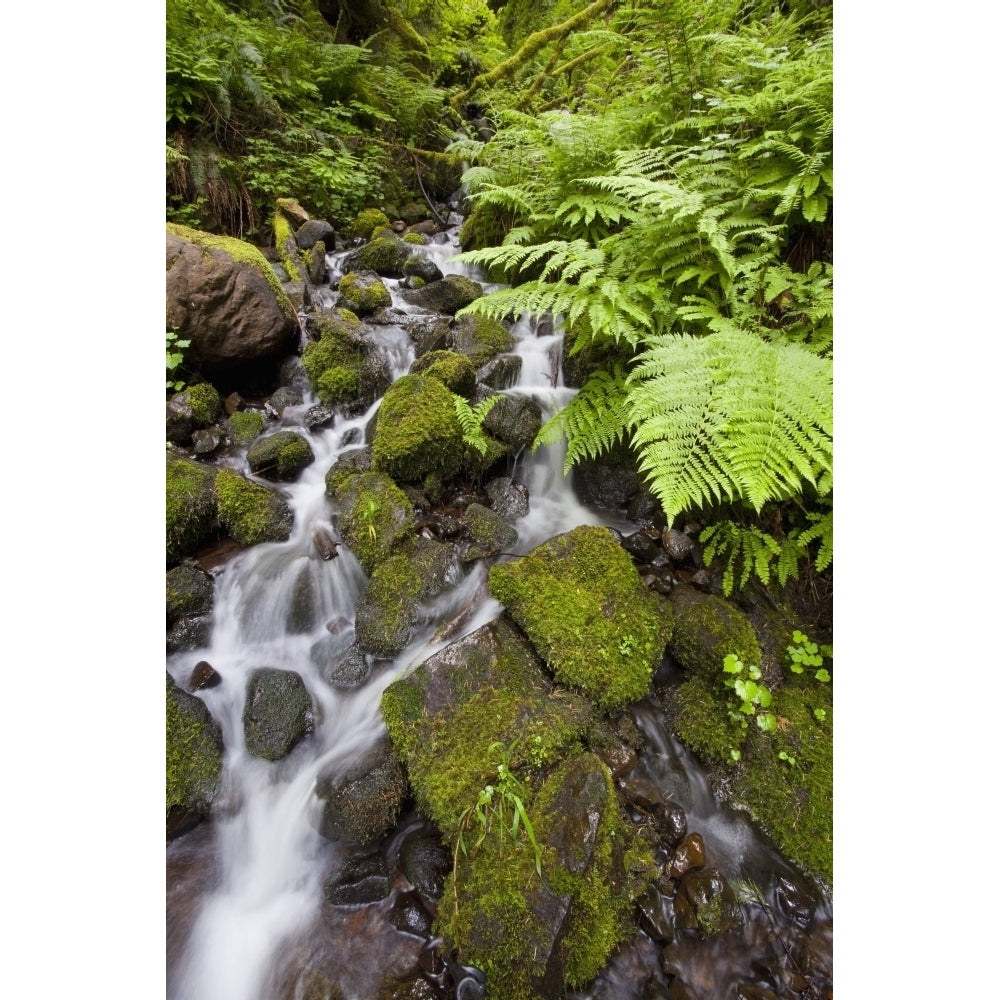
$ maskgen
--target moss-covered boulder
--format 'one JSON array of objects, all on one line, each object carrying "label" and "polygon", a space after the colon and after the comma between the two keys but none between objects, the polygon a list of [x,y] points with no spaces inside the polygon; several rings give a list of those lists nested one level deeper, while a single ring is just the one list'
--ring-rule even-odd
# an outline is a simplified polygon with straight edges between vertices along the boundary
[{"label": "moss-covered boulder", "polygon": [[441,381],[453,392],[468,399],[474,394],[476,385],[476,373],[475,368],[467,357],[452,351],[445,350],[429,351],[415,360],[410,369],[410,374],[422,374],[437,378]]},{"label": "moss-covered boulder", "polygon": [[195,565],[185,563],[168,570],[166,580],[167,652],[190,649],[207,644],[209,638],[214,591],[211,577]]},{"label": "moss-covered boulder", "polygon": [[173,566],[192,553],[213,533],[217,526],[217,511],[214,487],[215,470],[208,466],[173,455],[168,450],[166,464],[166,566]]},{"label": "moss-covered boulder", "polygon": [[297,313],[269,264],[257,248],[236,238],[213,235],[175,224],[166,224],[166,330],[175,330],[179,338],[191,341],[185,352],[185,364],[209,375],[228,372],[248,364],[279,358],[295,350],[298,331]]},{"label": "moss-covered boulder", "polygon": [[291,430],[282,430],[263,438],[257,438],[247,452],[246,458],[251,471],[255,474],[274,480],[291,481],[297,478],[301,471],[316,459],[308,440],[303,435]]},{"label": "moss-covered boulder", "polygon": [[334,466],[327,475],[327,493],[341,512],[338,519],[338,525],[344,540],[361,564],[367,574],[371,575],[395,548],[414,534],[415,511],[405,493],[385,474],[365,471],[359,474],[342,473]]},{"label": "moss-covered boulder", "polygon": [[243,716],[244,735],[248,752],[271,761],[282,759],[313,729],[314,724],[312,699],[300,676],[292,671],[266,667],[254,670],[248,678]]},{"label": "moss-covered boulder", "polygon": [[179,689],[168,673],[166,679],[166,806],[168,838],[190,828],[200,818],[208,814],[218,789],[222,766],[223,744],[221,729],[200,699]]},{"label": "moss-covered boulder", "polygon": [[454,328],[450,335],[451,349],[468,357],[475,367],[479,368],[492,358],[512,350],[517,341],[505,326],[491,317],[476,315],[466,315],[458,318]]},{"label": "moss-covered boulder", "polygon": [[423,375],[408,374],[397,380],[386,393],[378,413],[373,443],[373,468],[386,473],[401,484],[419,482],[432,473],[437,473],[444,479],[453,476],[461,466],[463,454],[463,439],[451,392],[439,379]]},{"label": "moss-covered boulder", "polygon": [[411,247],[389,231],[382,235],[376,235],[367,244],[352,251],[345,258],[343,264],[345,272],[368,271],[385,277],[400,278],[404,276],[404,265],[412,254]]},{"label": "moss-covered boulder", "polygon": [[425,619],[421,605],[442,593],[454,582],[451,578],[453,547],[449,544],[415,535],[399,550],[377,566],[357,605],[355,627],[357,645],[363,652],[389,658],[400,653],[411,639],[415,627]]},{"label": "moss-covered boulder", "polygon": [[748,618],[732,604],[713,595],[705,594],[688,585],[679,585],[672,590],[669,599],[675,614],[675,624],[669,650],[685,670],[722,688],[725,676],[722,671],[723,659],[730,653],[736,654],[744,664],[760,666],[762,662],[762,652],[753,627]]},{"label": "moss-covered boulder", "polygon": [[346,230],[344,235],[349,239],[361,239],[368,240],[376,228],[390,225],[390,219],[380,209],[369,208],[361,210]]},{"label": "moss-covered boulder", "polygon": [[329,405],[349,404],[355,401],[359,393],[360,373],[367,351],[360,321],[357,316],[348,310],[338,310],[333,312],[314,314],[309,321],[310,333],[318,338],[307,343],[303,351],[302,362],[313,391],[322,402]]},{"label": "moss-covered boulder", "polygon": [[463,517],[463,524],[471,536],[474,543],[484,554],[494,555],[502,550],[511,548],[518,540],[518,532],[510,523],[489,508],[477,503],[468,505]]},{"label": "moss-covered boulder", "polygon": [[202,382],[174,394],[166,405],[166,439],[174,443],[181,444],[189,443],[193,431],[209,427],[218,417],[222,407],[221,399],[216,389],[210,383]]},{"label": "moss-covered boulder", "polygon": [[248,480],[233,469],[225,468],[219,471],[215,481],[215,488],[220,522],[232,539],[246,545],[254,545],[264,542],[286,541],[290,536],[294,521],[294,514],[285,499],[273,490]]},{"label": "moss-covered boulder", "polygon": [[[405,261],[403,269],[404,275],[409,278],[419,278],[424,284],[441,280],[444,276],[437,264],[429,257],[420,253],[414,253]],[[422,287],[411,284],[411,287]]]},{"label": "moss-covered boulder", "polygon": [[489,589],[523,628],[560,683],[581,689],[604,709],[612,709],[639,699],[647,692],[655,665],[661,660],[673,626],[671,610],[644,587],[631,560],[606,528],[583,526],[548,540],[517,561],[492,566],[489,576]]},{"label": "moss-covered boulder", "polygon": [[[580,694],[555,688],[533,648],[511,623],[502,616],[442,650],[386,689],[381,702],[389,734],[404,760],[419,810],[437,824],[445,844],[454,852],[461,837],[469,853],[457,852],[457,871],[447,877],[435,929],[462,961],[485,971],[488,991],[512,1000],[562,996],[567,986],[585,983],[604,965],[613,946],[629,934],[632,900],[656,873],[650,857],[633,839],[630,825],[623,820],[609,770],[590,753],[581,753],[583,736],[593,719],[593,708]],[[516,794],[532,825],[538,852],[523,830],[513,837],[508,824],[503,831],[494,810],[502,787]],[[487,803],[488,829],[480,825],[473,810],[487,785],[494,787],[493,808]]]},{"label": "moss-covered boulder", "polygon": [[511,447],[515,452],[531,445],[542,425],[542,412],[538,403],[528,395],[514,394],[516,395],[503,395],[486,416],[483,422],[483,430],[495,438]]},{"label": "moss-covered boulder", "polygon": [[454,314],[483,295],[483,288],[480,283],[464,276],[454,275],[447,275],[442,280],[430,282],[419,288],[405,290],[402,294],[406,301],[432,312]]},{"label": "moss-covered boulder", "polygon": [[339,285],[339,305],[345,307],[360,317],[369,315],[378,309],[391,305],[390,293],[375,271],[355,270],[343,277]]},{"label": "moss-covered boulder", "polygon": [[236,444],[247,444],[255,439],[264,428],[265,420],[264,414],[258,411],[247,410],[232,413],[228,419],[228,427],[230,439]]},{"label": "moss-covered boulder", "polygon": [[395,824],[408,791],[405,773],[397,753],[388,739],[384,737],[345,771],[339,767],[320,773],[314,791],[324,803],[319,832],[329,840],[358,844],[368,844],[384,836]]}]

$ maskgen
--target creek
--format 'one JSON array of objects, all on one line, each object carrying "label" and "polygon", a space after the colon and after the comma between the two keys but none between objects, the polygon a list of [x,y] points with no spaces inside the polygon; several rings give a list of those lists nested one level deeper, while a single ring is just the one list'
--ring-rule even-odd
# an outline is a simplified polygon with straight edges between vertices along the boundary
[{"label": "creek", "polygon": [[[330,996],[329,982],[348,998],[473,996],[468,979],[461,993],[434,957],[434,941],[395,927],[389,916],[406,880],[397,873],[388,899],[368,906],[331,906],[324,898],[323,883],[350,855],[350,847],[326,839],[318,833],[323,802],[313,793],[319,774],[344,773],[384,734],[379,698],[388,685],[437,651],[495,618],[503,609],[486,591],[484,563],[456,573],[455,585],[430,607],[405,650],[391,661],[378,661],[363,687],[335,689],[310,652],[322,640],[329,653],[330,622],[347,623],[335,635],[345,654],[352,644],[355,608],[366,584],[366,574],[350,549],[341,543],[336,559],[322,560],[313,541],[315,531],[330,528],[331,511],[323,476],[340,455],[360,447],[379,402],[359,416],[338,415],[329,426],[309,431],[304,417],[315,398],[284,410],[279,427],[307,434],[316,458],[285,491],[296,522],[289,540],[241,549],[213,568],[215,597],[208,644],[168,655],[167,670],[185,689],[198,662],[209,661],[223,683],[197,692],[222,729],[225,751],[222,786],[210,819],[172,842],[167,847],[167,999],[177,1000],[284,1000]],[[705,941],[679,933],[671,943],[654,929],[655,914],[620,948],[597,979],[572,997],[647,1000],[658,997],[832,997],[832,900],[781,857],[743,816],[717,803],[696,760],[666,730],[653,702],[633,705],[632,716],[649,741],[639,766],[661,795],[684,807],[689,830],[702,834],[708,863],[725,878],[753,886],[758,896],[742,903],[743,929]],[[562,469],[564,448],[554,446],[518,455],[507,475],[528,487],[529,512],[517,521],[516,555],[580,524],[605,525],[630,534],[637,525],[580,503]],[[271,763],[246,751],[242,719],[247,679],[261,665],[297,671],[313,699],[314,729],[285,759]],[[524,318],[513,327],[521,376],[506,392],[531,394],[547,419],[573,395],[561,378],[561,334]],[[397,379],[414,361],[414,346],[403,322],[367,326]],[[445,273],[482,277],[455,261],[455,231],[423,250]],[[382,842],[382,853],[391,860],[402,841],[429,826],[411,811]],[[293,609],[304,587],[312,594],[312,622],[304,626]],[[419,314],[387,279],[394,307],[405,315]],[[230,451],[219,461],[247,474],[244,451]],[[385,992],[387,982],[415,980],[412,992]],[[439,640],[436,632],[462,612],[461,627]],[[687,992],[667,992],[672,976],[683,981]],[[335,277],[342,254],[330,254],[327,260]]]}]

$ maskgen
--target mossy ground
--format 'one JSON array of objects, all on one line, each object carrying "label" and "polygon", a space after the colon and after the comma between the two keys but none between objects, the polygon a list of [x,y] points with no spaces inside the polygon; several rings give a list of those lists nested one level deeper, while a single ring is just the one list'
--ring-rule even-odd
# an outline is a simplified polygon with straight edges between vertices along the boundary
[{"label": "mossy ground", "polygon": [[176,806],[195,808],[207,806],[214,795],[222,765],[222,742],[205,709],[199,710],[192,703],[194,699],[179,693],[168,674],[166,681],[166,809]]},{"label": "mossy ground", "polygon": [[580,688],[603,709],[615,708],[642,698],[649,688],[653,667],[662,657],[673,626],[673,612],[643,587],[632,561],[605,528],[583,526],[547,541],[519,560],[491,567],[488,587],[522,627],[559,682]]}]

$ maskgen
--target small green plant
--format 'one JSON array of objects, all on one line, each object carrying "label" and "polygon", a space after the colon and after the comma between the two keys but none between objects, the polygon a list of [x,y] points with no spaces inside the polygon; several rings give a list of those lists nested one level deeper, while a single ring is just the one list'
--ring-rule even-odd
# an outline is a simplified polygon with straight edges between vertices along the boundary
[{"label": "small green plant", "polygon": [[361,519],[367,528],[370,539],[374,544],[377,540],[377,533],[374,521],[377,511],[377,507],[376,502],[373,498],[369,498],[361,513]]},{"label": "small green plant", "polygon": [[471,406],[462,396],[453,393],[453,402],[461,429],[464,443],[473,448],[483,457],[489,448],[489,442],[482,430],[482,424],[488,414],[502,397],[501,393],[488,397],[475,406]]},{"label": "small green plant", "polygon": [[166,333],[166,367],[167,375],[166,386],[167,390],[182,391],[185,387],[185,382],[174,377],[174,373],[181,365],[183,361],[183,352],[191,343],[189,339],[178,339],[178,331],[169,329]]},{"label": "small green plant", "polygon": [[823,667],[824,657],[832,660],[833,653],[832,646],[826,645],[821,646],[810,640],[806,634],[797,629],[792,634],[792,643],[786,647],[790,661],[789,668],[792,673],[799,674],[803,673],[806,667],[818,667],[813,677],[821,683],[829,683],[831,679],[829,671]]},{"label": "small green plant", "polygon": [[[489,753],[499,752],[500,759],[496,764],[491,779],[479,793],[476,803],[466,808],[460,815],[457,838],[453,854],[454,906],[458,914],[457,871],[459,851],[467,857],[478,849],[491,831],[495,831],[499,842],[498,854],[502,858],[508,845],[515,847],[519,842],[522,828],[534,851],[536,872],[541,876],[541,850],[524,805],[527,789],[526,784],[510,769],[514,748],[506,748],[498,740],[489,746]],[[467,845],[467,836],[473,836],[473,830],[479,834],[471,848]],[[536,738],[536,749],[540,755],[544,753],[540,738]]]},{"label": "small green plant", "polygon": [[[762,675],[759,667],[754,665],[745,666],[740,658],[733,652],[724,657],[722,670],[726,675],[724,682],[734,693],[739,702],[739,710],[730,712],[730,717],[740,722],[745,731],[749,717],[753,716],[758,727],[765,732],[775,731],[777,720],[773,713],[757,710],[769,708],[772,699],[771,692],[765,685],[758,683]],[[731,751],[734,760],[739,760],[739,751],[735,751],[735,757]]]}]

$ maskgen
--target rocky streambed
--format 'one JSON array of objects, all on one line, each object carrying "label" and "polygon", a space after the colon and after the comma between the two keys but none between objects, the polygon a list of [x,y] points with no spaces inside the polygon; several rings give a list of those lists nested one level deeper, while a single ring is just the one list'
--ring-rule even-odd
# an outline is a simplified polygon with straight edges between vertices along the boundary
[{"label": "rocky streambed", "polygon": [[[167,403],[167,994],[172,998],[660,997],[824,997],[832,995],[831,686],[789,669],[796,628],[822,641],[829,626],[818,606],[759,591],[727,601],[701,555],[696,522],[666,528],[627,454],[563,477],[560,448],[529,449],[538,429],[573,392],[557,329],[544,317],[507,324],[454,314],[492,287],[454,261],[455,235],[427,220],[409,227],[359,217],[354,246],[284,204],[287,237],[276,262],[175,228],[168,236],[168,325],[191,342],[190,385]],[[722,664],[729,654],[753,669],[772,699],[775,728],[746,725]],[[247,307],[248,287],[268,306]]]}]

